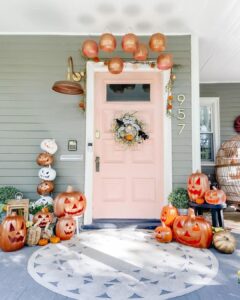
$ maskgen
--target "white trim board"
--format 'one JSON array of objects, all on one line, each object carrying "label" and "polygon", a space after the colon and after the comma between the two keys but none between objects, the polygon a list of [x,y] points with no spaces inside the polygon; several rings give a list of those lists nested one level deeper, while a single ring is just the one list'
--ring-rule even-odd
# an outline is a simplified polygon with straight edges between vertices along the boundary
[{"label": "white trim board", "polygon": [[[94,97],[95,99],[94,90],[94,81],[96,72],[108,72],[107,68],[102,62],[98,63],[91,62],[87,62],[87,80],[86,91],[87,95],[86,102],[86,129],[85,174],[85,193],[87,201],[87,207],[84,216],[84,224],[87,225],[92,223],[93,195],[93,180],[94,153],[93,149],[94,143]],[[164,137],[163,159],[164,167],[164,195],[163,204],[167,204],[167,198],[169,194],[172,190],[172,138],[171,119],[164,113],[163,125],[164,129],[163,135]],[[130,63],[124,63],[124,71],[133,72],[163,72],[163,83],[165,87],[170,77],[170,70],[166,71],[161,71],[157,69],[154,69],[147,65],[140,64],[137,68]],[[167,105],[167,94],[164,88],[163,94],[164,100],[164,107],[168,106]],[[89,146],[89,144],[93,145],[93,146]]]}]

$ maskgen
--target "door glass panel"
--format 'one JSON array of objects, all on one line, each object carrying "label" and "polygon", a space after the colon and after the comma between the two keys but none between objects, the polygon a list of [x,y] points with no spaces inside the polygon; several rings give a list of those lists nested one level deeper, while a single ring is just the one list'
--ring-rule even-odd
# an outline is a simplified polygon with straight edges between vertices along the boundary
[{"label": "door glass panel", "polygon": [[118,101],[124,102],[141,101],[150,101],[150,84],[107,84],[106,89],[107,87],[107,101],[111,102]]},{"label": "door glass panel", "polygon": [[211,132],[212,130],[212,111],[211,106],[201,106],[200,109],[200,131],[203,132]]},{"label": "door glass panel", "polygon": [[214,161],[214,156],[213,137],[213,133],[201,133],[200,137],[201,153],[201,159],[204,161]]}]

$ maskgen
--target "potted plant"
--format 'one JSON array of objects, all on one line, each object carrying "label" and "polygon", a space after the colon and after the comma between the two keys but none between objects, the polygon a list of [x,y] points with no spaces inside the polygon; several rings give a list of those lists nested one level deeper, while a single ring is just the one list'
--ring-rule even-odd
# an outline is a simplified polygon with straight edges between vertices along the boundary
[{"label": "potted plant", "polygon": [[7,201],[11,199],[14,199],[17,192],[19,192],[19,190],[12,186],[5,186],[0,188],[0,223],[5,216],[6,212],[5,212]]},{"label": "potted plant", "polygon": [[188,201],[189,203],[189,199],[188,194],[186,189],[182,188],[175,188],[170,194],[168,198],[169,202],[178,209],[179,214],[182,215],[183,215],[187,214],[187,210],[189,206]]}]

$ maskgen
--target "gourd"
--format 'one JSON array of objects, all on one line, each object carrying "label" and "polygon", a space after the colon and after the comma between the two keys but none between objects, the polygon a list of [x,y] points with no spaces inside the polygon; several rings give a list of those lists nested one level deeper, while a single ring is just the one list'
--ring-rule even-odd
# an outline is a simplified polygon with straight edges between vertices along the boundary
[{"label": "gourd", "polygon": [[189,208],[187,216],[178,216],[175,220],[173,224],[173,233],[176,240],[180,243],[190,246],[198,248],[207,248],[211,245],[213,233],[212,232],[212,228],[209,222],[208,222],[201,216],[195,216],[193,209]]},{"label": "gourd", "polygon": [[162,226],[157,227],[154,232],[155,234],[155,236],[156,240],[162,243],[168,243],[172,241],[172,232],[171,228],[166,226],[164,222],[162,222]]},{"label": "gourd", "polygon": [[54,244],[57,243],[61,242],[60,241],[60,238],[56,236],[51,236],[50,238],[50,242]]},{"label": "gourd", "polygon": [[191,201],[196,202],[198,201],[198,204],[204,203],[204,200],[200,200],[200,199],[204,199],[205,192],[210,189],[208,178],[205,174],[198,172],[191,174],[188,179],[187,189],[189,197]]},{"label": "gourd", "polygon": [[40,220],[32,226],[27,229],[27,239],[26,243],[28,246],[32,246],[37,245],[41,237],[41,228],[39,227],[39,223],[42,221]]},{"label": "gourd", "polygon": [[226,201],[226,195],[223,190],[220,190],[214,187],[213,186],[213,190],[210,190],[206,191],[205,196],[205,201],[210,204],[216,205],[225,203]]},{"label": "gourd", "polygon": [[0,226],[0,248],[4,251],[8,252],[18,250],[25,246],[24,245],[26,240],[27,234],[25,221],[23,217],[18,215],[14,212],[10,215],[6,217],[5,218]]},{"label": "gourd", "polygon": [[48,244],[48,240],[46,239],[40,239],[38,243],[39,246],[44,246]]},{"label": "gourd", "polygon": [[160,218],[162,223],[165,223],[166,226],[172,226],[175,219],[178,215],[178,210],[171,204],[168,205],[163,207],[162,209],[161,216]]},{"label": "gourd", "polygon": [[225,231],[220,231],[214,234],[213,239],[213,244],[215,248],[219,251],[223,253],[230,254],[234,252],[236,248],[236,240],[234,236],[228,231],[224,230]]},{"label": "gourd", "polygon": [[66,215],[75,216],[79,216],[83,214],[85,210],[86,206],[86,199],[84,195],[80,192],[72,190],[74,189],[70,186],[68,186],[67,191],[59,194],[57,196],[54,200],[54,212],[57,217],[61,217]]}]

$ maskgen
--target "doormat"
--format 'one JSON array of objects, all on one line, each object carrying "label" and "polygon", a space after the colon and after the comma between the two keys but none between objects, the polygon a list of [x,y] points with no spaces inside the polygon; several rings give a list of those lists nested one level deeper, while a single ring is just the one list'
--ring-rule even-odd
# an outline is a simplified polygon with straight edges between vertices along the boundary
[{"label": "doormat", "polygon": [[144,299],[148,300],[163,299],[168,299],[189,293],[209,284],[214,284],[213,279],[218,271],[218,262],[215,256],[208,250],[191,248],[177,243],[163,244],[157,242],[153,237],[153,231],[130,229],[109,229],[105,230],[87,231],[81,233],[79,238],[75,237],[74,239],[56,244],[50,244],[34,252],[28,261],[28,271],[34,280],[49,290],[74,299],[91,300],[96,299],[111,299],[115,300],[132,299]]}]

